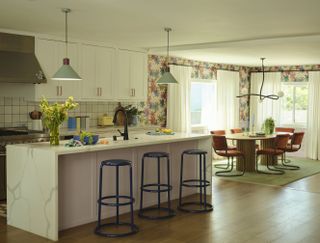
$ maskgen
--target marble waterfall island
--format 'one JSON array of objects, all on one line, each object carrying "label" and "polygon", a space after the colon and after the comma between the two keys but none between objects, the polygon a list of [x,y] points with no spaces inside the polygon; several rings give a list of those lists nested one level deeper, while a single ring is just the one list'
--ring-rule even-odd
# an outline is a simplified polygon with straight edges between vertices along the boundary
[{"label": "marble waterfall island", "polygon": [[[142,134],[135,134],[135,139],[124,141],[112,141],[107,145],[100,144],[73,148],[65,147],[63,142],[58,146],[51,146],[47,143],[7,145],[7,199],[8,213],[7,224],[22,229],[55,241],[59,239],[59,231],[69,228],[95,221],[97,220],[98,174],[100,162],[106,159],[127,159],[133,162],[133,188],[135,200],[134,209],[138,210],[141,161],[144,152],[162,151],[170,153],[171,183],[173,187],[171,198],[178,199],[180,164],[180,159],[182,151],[193,148],[198,148],[208,151],[207,158],[207,180],[211,181],[211,135],[176,133],[175,135],[153,136]],[[196,156],[186,156],[184,167],[184,178],[198,178],[199,171],[198,164],[194,162]],[[115,190],[115,174],[112,168],[104,171],[104,194],[113,194]],[[156,175],[156,161],[146,160],[145,182],[154,182]],[[129,194],[129,183],[126,170],[122,169],[120,173],[120,193]],[[156,197],[152,192],[145,195],[144,205],[149,206],[157,204]],[[114,211],[111,207],[103,210],[103,215],[105,219],[114,216]],[[161,163],[161,180],[166,181],[165,167],[166,163]],[[198,192],[193,188],[188,188],[184,190],[184,196]],[[129,207],[121,207],[120,213],[128,212]],[[161,200],[166,201],[167,194],[163,194]],[[211,187],[206,191],[211,195]]]}]

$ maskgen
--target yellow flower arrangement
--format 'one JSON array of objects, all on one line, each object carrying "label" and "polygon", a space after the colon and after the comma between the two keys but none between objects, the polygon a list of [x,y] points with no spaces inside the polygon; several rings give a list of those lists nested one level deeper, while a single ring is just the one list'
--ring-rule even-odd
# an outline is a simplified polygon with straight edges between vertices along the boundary
[{"label": "yellow flower arrangement", "polygon": [[62,122],[66,120],[68,113],[69,110],[71,110],[75,109],[78,105],[78,103],[74,102],[74,100],[72,96],[70,96],[65,102],[64,104],[55,103],[51,105],[49,103],[46,99],[47,98],[42,97],[42,98],[39,105],[41,110],[44,115],[44,119],[43,119],[45,127],[47,127],[50,131],[50,144],[53,145],[58,145],[59,143],[59,127],[62,123]]}]

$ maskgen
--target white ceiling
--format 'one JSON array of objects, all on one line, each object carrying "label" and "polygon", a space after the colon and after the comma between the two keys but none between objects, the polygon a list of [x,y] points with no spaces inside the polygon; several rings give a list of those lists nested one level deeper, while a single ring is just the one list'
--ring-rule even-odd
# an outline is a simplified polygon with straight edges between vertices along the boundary
[{"label": "white ceiling", "polygon": [[[64,26],[64,17],[59,8],[64,7],[72,8],[72,12],[69,17],[69,23],[70,37],[80,39],[95,41],[102,41],[145,48],[151,48],[151,53],[163,53],[163,49],[157,48],[166,45],[166,35],[162,28],[168,26],[172,27],[171,42],[175,47],[171,55],[213,62],[249,65],[260,65],[260,56],[266,56],[266,65],[295,64],[311,64],[320,63],[320,31],[319,27],[320,19],[320,0],[298,0],[190,0],[70,0],[0,0],[0,28],[40,33],[59,36],[63,36]],[[295,36],[308,36],[301,38],[291,38]]]}]

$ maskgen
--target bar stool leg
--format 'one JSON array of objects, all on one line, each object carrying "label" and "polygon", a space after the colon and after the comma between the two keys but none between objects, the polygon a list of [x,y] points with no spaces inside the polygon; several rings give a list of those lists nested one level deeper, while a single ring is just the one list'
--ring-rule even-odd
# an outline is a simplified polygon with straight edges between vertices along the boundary
[{"label": "bar stool leg", "polygon": [[202,178],[203,180],[202,175],[202,157],[200,153],[199,158],[199,163],[200,167],[199,172],[200,176],[199,174],[200,180],[200,204],[204,203],[203,202],[203,198],[202,193],[203,190],[202,189]]},{"label": "bar stool leg", "polygon": [[144,156],[142,159],[142,163],[141,176],[141,181],[140,196],[140,212],[142,212],[143,206],[143,193],[144,177],[144,158],[145,160]]},{"label": "bar stool leg", "polygon": [[116,211],[116,223],[119,224],[119,168],[117,165],[116,170],[116,204],[117,202]]},{"label": "bar stool leg", "polygon": [[102,192],[102,174],[103,170],[101,165],[100,167],[99,182],[99,197],[98,212],[98,218],[97,227],[100,227],[101,225],[101,208]]},{"label": "bar stool leg", "polygon": [[[167,158],[167,183],[170,188],[170,161],[168,157]],[[171,209],[171,204],[170,200],[171,200],[170,196],[170,192],[171,190],[169,187],[168,190],[169,188],[168,193],[168,208]]]},{"label": "bar stool leg", "polygon": [[182,190],[183,186],[182,188],[183,178],[183,168],[184,160],[183,162],[184,156],[184,154],[181,155],[181,159],[180,174],[180,181],[179,196],[179,206],[182,206]]},{"label": "bar stool leg", "polygon": [[[203,170],[204,176],[203,174],[204,180],[205,185],[206,183],[206,157],[207,156],[203,155],[203,164],[204,162],[203,166]],[[204,186],[204,206],[206,211],[207,209],[207,205],[206,194],[206,190],[207,186]],[[200,156],[201,158],[201,155]]]},{"label": "bar stool leg", "polygon": [[160,188],[161,190],[160,185],[160,158],[157,159],[158,169],[158,209],[160,209],[161,197]]},{"label": "bar stool leg", "polygon": [[132,201],[130,205],[131,215],[131,228],[133,232],[134,230],[134,217],[133,202],[133,190],[132,181],[133,183],[132,176],[132,167],[130,164],[130,197]]}]

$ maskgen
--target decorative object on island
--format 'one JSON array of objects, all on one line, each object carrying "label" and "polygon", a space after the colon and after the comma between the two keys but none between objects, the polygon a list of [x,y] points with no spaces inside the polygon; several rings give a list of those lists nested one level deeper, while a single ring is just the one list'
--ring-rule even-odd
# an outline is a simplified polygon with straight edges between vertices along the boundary
[{"label": "decorative object on island", "polygon": [[53,75],[52,79],[55,80],[83,80],[71,66],[70,64],[70,60],[68,57],[68,13],[70,13],[72,9],[64,8],[63,7],[62,12],[65,13],[65,36],[66,52],[66,56],[63,60],[63,64],[57,72]]},{"label": "decorative object on island", "polygon": [[64,104],[61,104],[55,103],[51,105],[49,103],[44,97],[41,100],[39,105],[44,117],[43,119],[45,127],[49,129],[50,135],[49,133],[50,139],[50,145],[59,145],[59,128],[62,123],[62,122],[66,120],[68,114],[67,114],[69,110],[72,110],[78,106],[78,103],[75,103],[72,96],[66,100]]},{"label": "decorative object on island", "polygon": [[138,116],[143,112],[141,111],[140,111],[135,107],[131,105],[127,105],[129,106],[125,106],[124,108],[126,112],[128,120],[128,125],[137,125],[138,123],[138,119],[139,121]]},{"label": "decorative object on island", "polygon": [[167,27],[164,29],[167,33],[167,54],[163,70],[163,72],[162,76],[158,79],[157,83],[160,84],[178,83],[176,79],[174,77],[170,72],[169,61],[169,32],[173,30],[172,29]]},{"label": "decorative object on island", "polygon": [[263,129],[265,133],[267,135],[273,134],[274,132],[275,124],[274,119],[270,117],[271,118],[267,118],[264,122],[262,127],[262,131]]},{"label": "decorative object on island", "polygon": [[83,145],[93,145],[97,143],[99,139],[99,135],[90,133],[91,132],[81,131],[80,135],[76,135],[74,136],[74,140],[80,141]]},{"label": "decorative object on island", "polygon": [[261,59],[262,65],[262,81],[259,94],[254,93],[250,93],[236,96],[237,98],[241,98],[246,96],[250,97],[251,96],[258,96],[261,102],[266,98],[274,100],[278,100],[279,98],[284,96],[284,95],[283,91],[279,91],[277,95],[276,94],[264,95],[263,96],[262,91],[265,79],[264,64],[264,60],[266,59],[262,57]]}]

